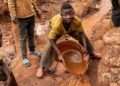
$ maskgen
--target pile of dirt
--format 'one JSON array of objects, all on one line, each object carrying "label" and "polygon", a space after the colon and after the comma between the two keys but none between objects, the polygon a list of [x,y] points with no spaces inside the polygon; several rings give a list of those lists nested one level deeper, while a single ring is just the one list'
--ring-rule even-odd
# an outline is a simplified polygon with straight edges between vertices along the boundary
[{"label": "pile of dirt", "polygon": [[[1,25],[0,23],[0,28],[2,35],[2,42],[1,40],[2,44],[1,47],[0,48],[1,48],[5,51],[7,55],[6,55],[9,60],[13,60],[15,57],[15,51],[14,38],[12,32],[13,34],[13,32],[11,28],[11,23],[9,22],[2,21]],[[0,22],[1,22],[1,21],[0,20]]]},{"label": "pile of dirt", "polygon": [[101,61],[99,65],[98,73],[99,77],[98,76],[99,80],[100,84],[101,82],[100,86],[120,86],[120,29],[118,28],[114,28],[116,29],[111,30],[104,35],[105,48],[106,50],[105,54],[103,55],[104,57]]}]

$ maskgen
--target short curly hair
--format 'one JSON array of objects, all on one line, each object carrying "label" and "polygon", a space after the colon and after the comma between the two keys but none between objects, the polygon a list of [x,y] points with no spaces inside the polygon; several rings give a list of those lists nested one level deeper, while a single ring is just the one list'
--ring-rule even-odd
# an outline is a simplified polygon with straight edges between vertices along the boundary
[{"label": "short curly hair", "polygon": [[64,2],[61,7],[61,11],[65,10],[66,9],[72,9],[73,11],[73,8],[71,4],[67,2]]}]

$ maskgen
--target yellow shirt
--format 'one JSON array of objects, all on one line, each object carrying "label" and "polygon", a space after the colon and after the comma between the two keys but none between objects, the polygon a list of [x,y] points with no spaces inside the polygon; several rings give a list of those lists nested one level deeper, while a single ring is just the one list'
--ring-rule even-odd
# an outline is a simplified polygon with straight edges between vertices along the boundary
[{"label": "yellow shirt", "polygon": [[55,16],[50,20],[50,29],[51,29],[49,33],[48,34],[48,38],[51,39],[56,39],[57,36],[62,35],[66,33],[68,33],[72,31],[83,32],[83,27],[82,29],[81,21],[79,17],[75,16],[71,25],[69,29],[69,31],[66,31],[63,25],[62,20],[62,18],[59,14]]}]

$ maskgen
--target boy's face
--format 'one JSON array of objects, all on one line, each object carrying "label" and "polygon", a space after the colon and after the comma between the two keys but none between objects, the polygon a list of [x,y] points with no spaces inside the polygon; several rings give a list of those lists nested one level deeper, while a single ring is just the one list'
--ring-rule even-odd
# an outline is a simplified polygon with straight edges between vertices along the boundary
[{"label": "boy's face", "polygon": [[62,11],[61,15],[62,17],[64,22],[69,24],[70,23],[71,23],[73,19],[75,14],[73,9],[65,9],[63,10]]}]

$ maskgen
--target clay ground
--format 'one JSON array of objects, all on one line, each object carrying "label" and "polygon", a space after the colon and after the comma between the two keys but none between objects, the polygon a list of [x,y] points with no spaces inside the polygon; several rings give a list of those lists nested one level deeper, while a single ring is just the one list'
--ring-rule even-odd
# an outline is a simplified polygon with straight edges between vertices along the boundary
[{"label": "clay ground", "polygon": [[[28,68],[26,68],[22,65],[22,61],[18,55],[13,61],[12,64],[12,70],[14,74],[19,85],[20,86],[59,86],[59,84],[60,82],[68,79],[73,76],[75,76],[70,73],[67,73],[63,70],[65,70],[64,66],[60,63],[57,65],[57,69],[55,74],[51,75],[47,75],[42,79],[40,79],[36,78],[35,74],[39,64],[39,58],[34,56],[30,56],[29,54],[29,58],[32,64],[32,66]],[[100,55],[101,53],[101,59],[104,52],[104,44],[102,38],[103,34],[105,34],[105,32],[111,28],[111,21],[109,15],[111,9],[111,5],[109,0],[101,0],[101,5],[100,3],[99,7],[100,5],[99,10],[92,13],[83,18],[83,28],[85,28],[85,32],[93,44],[96,50]],[[3,17],[1,18],[3,19],[0,23],[0,27],[4,36],[3,37],[3,48],[9,53],[13,52],[15,50],[12,48],[16,47],[12,44],[14,44],[12,30],[10,29],[11,27],[10,21],[5,21],[7,20]],[[79,86],[98,86],[98,82],[97,81],[98,77],[97,75],[98,71],[98,67],[100,60],[94,59],[95,60],[91,59],[89,63],[89,68],[84,78],[83,79],[82,85]],[[42,17],[43,21],[41,22],[47,21],[49,14],[55,14],[50,12],[46,9],[45,10],[44,5],[40,7],[43,11],[43,15]],[[39,49],[43,48],[44,40],[43,36],[39,36],[39,39],[37,39],[38,42],[37,49]],[[78,9],[79,12],[80,8],[76,6],[79,5],[75,3],[76,9],[77,11]],[[55,5],[50,5],[51,9],[54,8],[53,10],[56,10],[54,6]],[[49,7],[49,4],[47,4],[45,5]],[[41,39],[42,41],[42,42],[40,41]],[[78,81],[80,79],[79,77]],[[53,15],[49,15],[51,16]],[[86,1],[87,3],[87,0]],[[97,46],[98,45],[100,46]]]}]

